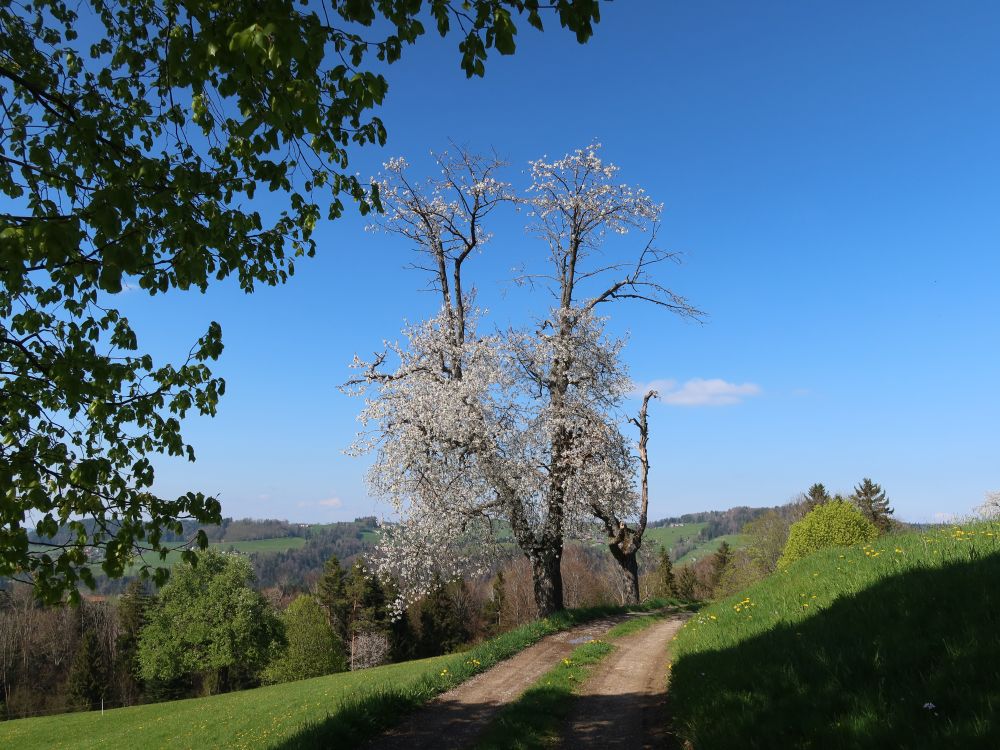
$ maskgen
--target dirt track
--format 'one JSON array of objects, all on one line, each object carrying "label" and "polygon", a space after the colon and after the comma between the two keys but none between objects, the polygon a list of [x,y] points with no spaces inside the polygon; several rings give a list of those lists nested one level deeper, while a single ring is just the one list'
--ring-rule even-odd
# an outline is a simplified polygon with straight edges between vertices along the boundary
[{"label": "dirt track", "polygon": [[622,615],[599,620],[547,637],[508,660],[441,695],[390,732],[374,740],[366,746],[370,750],[453,750],[470,747],[497,712],[506,704],[516,699],[528,687],[580,644],[603,635],[613,626],[630,616]]},{"label": "dirt track", "polygon": [[667,650],[670,640],[684,622],[685,617],[675,617],[649,627],[631,636],[615,641],[616,649],[598,664],[594,672],[583,685],[564,735],[563,748],[660,748],[665,747]]}]

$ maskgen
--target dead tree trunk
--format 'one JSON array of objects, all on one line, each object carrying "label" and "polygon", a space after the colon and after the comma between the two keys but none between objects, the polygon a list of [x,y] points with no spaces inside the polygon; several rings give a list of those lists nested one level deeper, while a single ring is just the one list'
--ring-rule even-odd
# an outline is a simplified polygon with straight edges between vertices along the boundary
[{"label": "dead tree trunk", "polygon": [[639,448],[641,486],[640,517],[636,527],[632,528],[598,505],[593,505],[593,512],[604,524],[608,537],[608,544],[612,555],[620,567],[620,571],[626,581],[627,604],[639,604],[640,597],[637,556],[647,524],[648,506],[648,479],[649,465],[647,448],[648,438],[648,425],[647,421],[648,403],[651,398],[657,397],[657,392],[651,390],[645,394],[638,418],[629,420],[638,427],[640,433]]}]

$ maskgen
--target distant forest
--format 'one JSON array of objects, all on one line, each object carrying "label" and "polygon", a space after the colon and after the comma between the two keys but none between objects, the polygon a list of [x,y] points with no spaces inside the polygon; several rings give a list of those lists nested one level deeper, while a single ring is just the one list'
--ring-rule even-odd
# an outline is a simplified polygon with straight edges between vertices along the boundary
[{"label": "distant forest", "polygon": [[[193,538],[199,529],[204,530],[211,545],[296,537],[305,539],[305,544],[299,548],[282,551],[248,552],[257,580],[256,584],[259,590],[273,590],[280,598],[311,590],[321,572],[325,561],[334,555],[347,567],[372,547],[377,533],[377,521],[373,515],[349,521],[326,524],[302,524],[280,519],[241,519],[225,518],[220,526],[205,526],[189,521],[183,522],[181,533],[165,532],[163,539],[180,547]],[[678,557],[699,542],[741,532],[745,524],[776,508],[754,508],[741,506],[722,511],[705,511],[660,519],[649,524],[652,528],[681,524],[706,524],[696,536],[686,541],[687,546],[676,551]],[[90,595],[119,595],[135,576],[115,580],[98,574],[95,589]],[[69,538],[69,529],[62,529],[55,537],[44,541],[57,544]],[[42,541],[33,536],[32,542]]]},{"label": "distant forest", "polygon": [[[376,533],[377,522],[374,516],[358,518],[350,522],[337,522],[329,524],[300,524],[277,519],[239,519],[225,518],[219,526],[203,526],[195,522],[184,521],[182,533],[164,532],[164,540],[181,548],[194,538],[200,528],[204,530],[211,545],[293,537],[305,538],[305,545],[299,548],[275,552],[250,552],[248,556],[252,562],[259,589],[277,588],[282,591],[308,591],[322,570],[324,562],[334,555],[349,567],[360,555],[373,546]],[[98,573],[95,590],[83,589],[85,595],[103,596],[120,594],[136,576],[127,576],[121,579],[110,579]],[[68,541],[71,531],[63,526],[54,537],[42,539],[33,534],[30,539],[32,543],[46,542],[50,544],[59,544]]]}]

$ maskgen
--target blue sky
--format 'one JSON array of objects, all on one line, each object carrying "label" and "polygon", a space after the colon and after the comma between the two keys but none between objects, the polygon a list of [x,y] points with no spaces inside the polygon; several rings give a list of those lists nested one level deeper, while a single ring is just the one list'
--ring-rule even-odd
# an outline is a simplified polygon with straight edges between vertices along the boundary
[{"label": "blue sky", "polygon": [[[625,357],[635,381],[673,381],[674,401],[705,401],[705,380],[720,380],[744,392],[725,405],[659,403],[651,409],[652,518],[699,510],[785,502],[817,480],[845,493],[865,475],[884,485],[901,519],[924,520],[971,510],[987,490],[1000,489],[1000,253],[1000,121],[999,7],[994,3],[620,2],[606,5],[594,38],[583,47],[555,27],[542,35],[523,28],[516,56],[488,61],[486,79],[467,81],[458,66],[456,40],[423,39],[389,70],[386,149],[354,150],[351,167],[367,177],[389,156],[405,155],[419,172],[450,139],[478,150],[496,149],[512,162],[510,180],[523,183],[528,159],[562,154],[598,139],[626,180],[666,204],[660,244],[684,253],[684,264],[666,269],[666,282],[709,314],[701,326],[633,305],[613,309],[614,328],[630,335]],[[205,294],[177,293],[150,300],[131,292],[120,299],[146,346],[161,357],[180,358],[212,319],[222,323],[226,350],[216,370],[229,384],[217,418],[190,420],[185,431],[200,457],[196,464],[160,462],[157,488],[166,494],[196,489],[220,495],[225,514],[315,521],[346,519],[385,510],[364,488],[365,461],[346,457],[360,404],[337,391],[355,351],[365,355],[435,308],[418,275],[405,269],[410,249],[396,238],[363,232],[364,219],[353,215],[318,228],[320,251],[286,286],[245,296],[226,283]],[[544,301],[511,290],[505,269],[543,252],[513,221],[500,221],[479,281],[481,301],[501,316],[522,319]]]}]

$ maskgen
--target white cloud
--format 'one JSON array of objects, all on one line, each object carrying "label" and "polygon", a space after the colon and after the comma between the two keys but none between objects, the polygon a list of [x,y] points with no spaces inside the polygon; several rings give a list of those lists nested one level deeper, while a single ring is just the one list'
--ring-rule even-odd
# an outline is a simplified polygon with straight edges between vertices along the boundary
[{"label": "white cloud", "polygon": [[342,507],[343,503],[341,499],[337,497],[332,497],[318,501],[318,505],[327,507],[336,508]]},{"label": "white cloud", "polygon": [[759,385],[752,383],[733,383],[720,379],[712,379],[692,378],[680,385],[674,380],[654,380],[647,383],[636,383],[632,394],[640,396],[650,389],[657,390],[663,402],[676,406],[721,406],[737,404],[747,398],[759,395],[762,391]]}]

